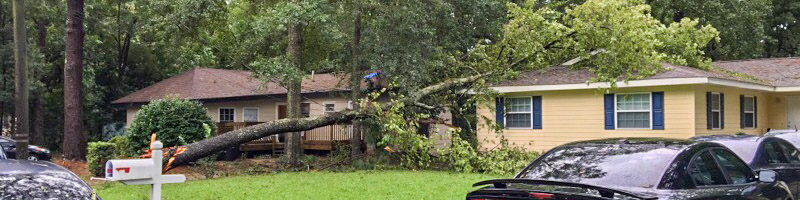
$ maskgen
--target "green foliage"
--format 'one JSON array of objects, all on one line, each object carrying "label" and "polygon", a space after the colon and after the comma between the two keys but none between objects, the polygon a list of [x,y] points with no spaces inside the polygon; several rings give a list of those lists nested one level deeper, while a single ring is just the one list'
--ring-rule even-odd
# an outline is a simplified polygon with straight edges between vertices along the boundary
[{"label": "green foliage", "polygon": [[87,157],[86,157],[89,170],[94,176],[104,176],[105,172],[105,165],[108,160],[114,158],[116,147],[115,143],[107,142],[89,142],[87,148]]},{"label": "green foliage", "polygon": [[209,129],[214,129],[215,125],[205,110],[199,102],[186,100],[168,98],[168,99],[155,100],[141,108],[137,113],[129,129],[129,138],[133,149],[140,153],[143,150],[148,148],[151,134],[156,132],[158,140],[164,143],[165,147],[185,145],[189,143],[205,139]]},{"label": "green foliage", "polygon": [[121,135],[113,137],[107,142],[114,144],[116,148],[114,153],[115,157],[119,158],[123,158],[134,157],[136,154],[138,149],[134,149],[134,145],[131,142],[128,135]]}]

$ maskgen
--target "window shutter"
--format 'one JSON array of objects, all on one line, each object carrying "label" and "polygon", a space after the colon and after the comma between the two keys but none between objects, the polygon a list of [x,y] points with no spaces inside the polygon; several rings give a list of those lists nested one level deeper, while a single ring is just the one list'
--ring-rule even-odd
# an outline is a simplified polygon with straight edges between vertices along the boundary
[{"label": "window shutter", "polygon": [[758,126],[758,108],[757,97],[755,96],[753,97],[754,105],[754,117],[753,115],[754,120],[753,125],[754,123],[754,128],[757,128]]},{"label": "window shutter", "polygon": [[653,117],[652,115],[653,121],[653,129],[658,130],[664,130],[664,92],[653,92],[652,95],[652,111]]},{"label": "window shutter", "polygon": [[724,129],[725,127],[725,107],[724,94],[722,93],[720,93],[720,129]]},{"label": "window shutter", "polygon": [[496,108],[496,122],[499,127],[503,128],[504,126],[504,99],[501,97],[497,97],[495,106]]},{"label": "window shutter", "polygon": [[706,108],[707,114],[707,129],[709,129],[709,130],[713,128],[713,124],[712,109],[712,94],[711,92],[707,92],[706,96],[707,98],[706,104],[707,110]]},{"label": "window shutter", "polygon": [[532,99],[532,114],[533,120],[532,119],[533,126],[532,124],[533,129],[542,129],[542,97],[540,96],[533,96]]},{"label": "window shutter", "polygon": [[745,108],[744,103],[745,105],[745,99],[744,95],[740,95],[740,128],[744,129],[745,127]]},{"label": "window shutter", "polygon": [[614,104],[614,98],[615,98],[614,94],[605,94],[604,97],[604,103],[605,123],[605,129],[608,130],[614,130],[615,128]]}]

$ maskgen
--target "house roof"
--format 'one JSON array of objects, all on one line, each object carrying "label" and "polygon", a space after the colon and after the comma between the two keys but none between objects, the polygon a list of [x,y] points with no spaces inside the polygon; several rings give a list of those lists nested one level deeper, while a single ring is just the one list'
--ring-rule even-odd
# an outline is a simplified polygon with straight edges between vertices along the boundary
[{"label": "house roof", "polygon": [[[800,86],[800,58],[773,58],[769,59],[759,59],[713,62],[712,64],[717,68],[708,71],[691,67],[667,64],[661,64],[668,70],[640,80],[648,80],[678,78],[713,78],[737,81],[770,86]],[[523,73],[516,79],[501,82],[493,86],[520,86],[543,85],[582,84],[591,81],[594,76],[588,69],[571,69],[567,66],[557,66],[542,70],[537,70]],[[736,75],[737,73],[745,76]]]},{"label": "house roof", "polygon": [[[287,90],[275,82],[271,82],[264,84],[259,80],[252,77],[250,71],[203,68],[196,68],[164,80],[125,96],[112,102],[113,104],[134,103],[145,103],[155,99],[159,99],[170,96],[175,96],[179,98],[197,100],[269,95],[275,95],[286,94]],[[316,74],[312,76],[306,76],[302,83],[302,93],[312,93],[342,91],[349,91],[344,78],[333,74]]]}]

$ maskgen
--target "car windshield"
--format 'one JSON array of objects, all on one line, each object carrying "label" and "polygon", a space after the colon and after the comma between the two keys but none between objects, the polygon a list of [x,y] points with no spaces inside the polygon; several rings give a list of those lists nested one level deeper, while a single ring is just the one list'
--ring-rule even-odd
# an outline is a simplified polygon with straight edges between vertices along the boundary
[{"label": "car windshield", "polygon": [[721,144],[722,144],[731,150],[745,162],[748,163],[752,163],[753,159],[754,159],[757,148],[759,141],[753,140],[723,140],[721,141],[714,141]]},{"label": "car windshield", "polygon": [[91,199],[92,195],[92,189],[73,175],[68,173],[43,173],[39,174],[0,174],[0,199]]},{"label": "car windshield", "polygon": [[626,187],[653,188],[657,185],[667,167],[678,153],[678,149],[666,147],[662,144],[592,144],[590,145],[577,145],[558,148],[538,159],[530,166],[520,173],[520,178],[555,180],[597,185]]}]

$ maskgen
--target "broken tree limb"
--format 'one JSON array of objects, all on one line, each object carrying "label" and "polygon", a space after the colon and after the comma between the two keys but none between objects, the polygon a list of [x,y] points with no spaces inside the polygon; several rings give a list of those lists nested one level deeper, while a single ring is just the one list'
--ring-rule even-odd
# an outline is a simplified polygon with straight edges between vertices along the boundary
[{"label": "broken tree limb", "polygon": [[[186,145],[186,151],[180,154],[171,154],[164,157],[164,163],[167,163],[169,158],[174,157],[172,164],[166,169],[168,170],[178,166],[184,165],[199,159],[203,158],[230,147],[240,145],[260,138],[283,133],[305,131],[320,127],[341,123],[346,123],[356,119],[361,119],[370,117],[369,107],[353,110],[346,110],[313,117],[276,120],[224,133],[214,137]],[[396,101],[408,105],[413,105],[427,96],[454,88],[465,86],[490,74],[486,73],[462,78],[451,79],[429,86]],[[390,103],[385,103],[381,105],[381,110],[387,110],[393,105]]]}]

